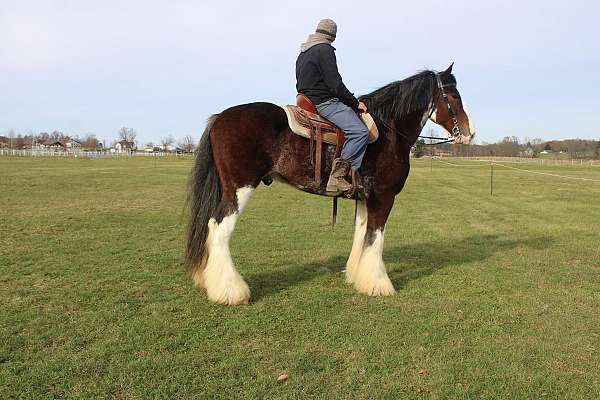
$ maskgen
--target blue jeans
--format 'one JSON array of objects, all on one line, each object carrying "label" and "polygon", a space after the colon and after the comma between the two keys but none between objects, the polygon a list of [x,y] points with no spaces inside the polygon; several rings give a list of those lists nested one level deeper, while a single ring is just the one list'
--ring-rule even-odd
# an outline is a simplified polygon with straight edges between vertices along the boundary
[{"label": "blue jeans", "polygon": [[316,106],[319,115],[327,119],[336,125],[344,131],[346,138],[341,154],[341,157],[349,162],[352,170],[358,170],[361,166],[364,154],[369,141],[369,134],[365,125],[355,112],[349,107],[341,102],[337,98],[333,98]]}]

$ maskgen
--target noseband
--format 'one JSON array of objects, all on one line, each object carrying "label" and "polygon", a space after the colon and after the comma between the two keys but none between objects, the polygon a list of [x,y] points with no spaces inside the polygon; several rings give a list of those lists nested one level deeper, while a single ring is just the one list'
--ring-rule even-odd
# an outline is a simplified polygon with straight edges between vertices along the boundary
[{"label": "noseband", "polygon": [[[452,135],[455,137],[462,134],[458,123],[457,114],[455,110],[451,105],[449,101],[448,96],[444,89],[446,87],[455,87],[456,83],[443,84],[440,77],[439,73],[435,74],[438,86],[440,91],[438,97],[440,93],[444,101],[451,116],[453,122]],[[447,120],[440,123],[442,124],[448,121]],[[431,112],[433,113],[434,108]]]}]

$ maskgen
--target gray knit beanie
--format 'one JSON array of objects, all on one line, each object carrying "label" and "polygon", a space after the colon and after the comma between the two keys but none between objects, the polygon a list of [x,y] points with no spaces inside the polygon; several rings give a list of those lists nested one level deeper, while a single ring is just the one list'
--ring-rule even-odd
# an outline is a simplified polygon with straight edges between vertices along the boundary
[{"label": "gray knit beanie", "polygon": [[333,20],[329,19],[324,19],[319,22],[317,27],[316,30],[317,33],[320,33],[329,36],[333,41],[336,37],[337,31],[337,26],[335,22]]}]

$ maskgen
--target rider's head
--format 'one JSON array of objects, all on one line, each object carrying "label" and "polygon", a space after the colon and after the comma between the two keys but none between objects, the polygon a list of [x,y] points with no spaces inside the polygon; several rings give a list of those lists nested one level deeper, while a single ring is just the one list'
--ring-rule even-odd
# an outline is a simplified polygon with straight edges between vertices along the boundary
[{"label": "rider's head", "polygon": [[322,19],[318,24],[316,29],[316,33],[321,35],[332,42],[335,40],[337,32],[337,25],[333,20],[329,19]]}]

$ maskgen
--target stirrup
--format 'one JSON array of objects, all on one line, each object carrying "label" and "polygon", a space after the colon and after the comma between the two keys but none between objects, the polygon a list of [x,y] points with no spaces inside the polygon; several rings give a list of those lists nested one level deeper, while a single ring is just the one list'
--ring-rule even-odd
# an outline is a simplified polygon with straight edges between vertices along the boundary
[{"label": "stirrup", "polygon": [[352,188],[347,191],[343,194],[348,198],[352,198],[357,197],[364,196],[364,187],[362,184],[362,180],[360,174],[357,170],[351,170]]}]

